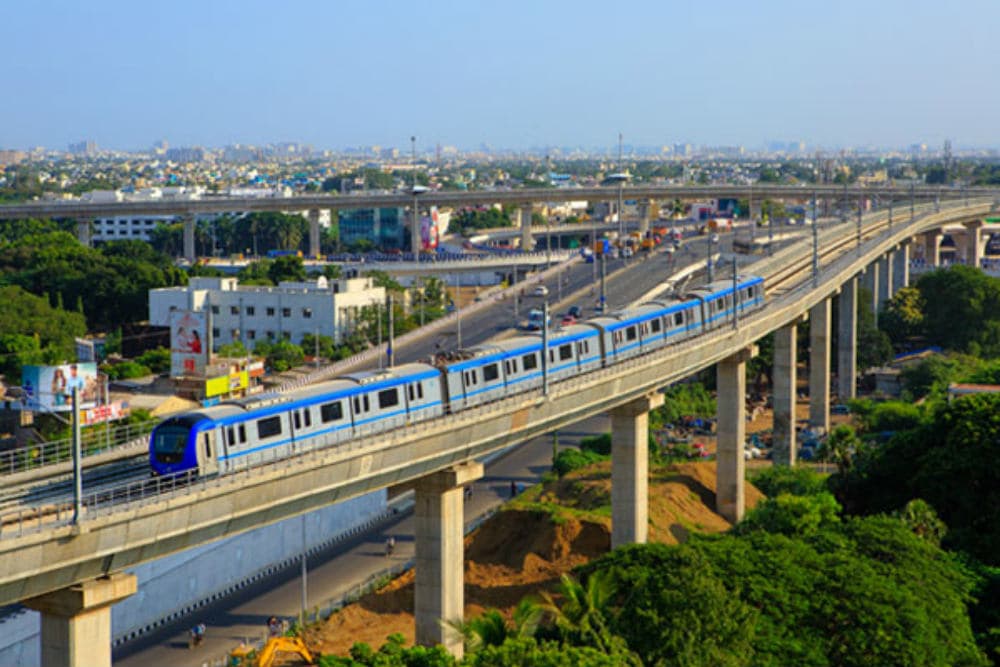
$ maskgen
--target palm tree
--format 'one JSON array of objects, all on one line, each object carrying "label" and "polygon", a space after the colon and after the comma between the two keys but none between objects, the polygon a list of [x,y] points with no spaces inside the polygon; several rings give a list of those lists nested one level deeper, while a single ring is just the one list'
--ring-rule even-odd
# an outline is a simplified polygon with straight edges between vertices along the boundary
[{"label": "palm tree", "polygon": [[585,586],[568,574],[563,574],[557,591],[562,598],[562,604],[557,604],[551,595],[546,592],[542,593],[541,609],[552,619],[564,638],[578,645],[588,645],[605,652],[612,651],[612,635],[608,629],[605,617],[610,610],[608,605],[615,595],[616,587],[613,580],[607,571],[597,571],[591,574]]},{"label": "palm tree", "polygon": [[533,599],[529,597],[521,600],[513,612],[513,623],[508,623],[497,609],[488,609],[481,615],[464,622],[459,620],[445,622],[445,625],[461,634],[464,640],[466,651],[475,652],[487,646],[500,646],[509,638],[521,638],[534,636],[544,612],[541,606]]}]

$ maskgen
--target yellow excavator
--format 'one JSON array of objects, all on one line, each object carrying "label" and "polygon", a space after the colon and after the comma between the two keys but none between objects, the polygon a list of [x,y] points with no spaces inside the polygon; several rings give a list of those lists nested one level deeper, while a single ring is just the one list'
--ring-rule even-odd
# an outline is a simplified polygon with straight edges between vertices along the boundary
[{"label": "yellow excavator", "polygon": [[308,664],[313,665],[313,657],[302,640],[298,637],[277,636],[269,638],[262,649],[257,653],[254,647],[243,645],[234,649],[230,653],[230,667],[272,667],[277,653],[281,652],[296,653],[302,657]]}]

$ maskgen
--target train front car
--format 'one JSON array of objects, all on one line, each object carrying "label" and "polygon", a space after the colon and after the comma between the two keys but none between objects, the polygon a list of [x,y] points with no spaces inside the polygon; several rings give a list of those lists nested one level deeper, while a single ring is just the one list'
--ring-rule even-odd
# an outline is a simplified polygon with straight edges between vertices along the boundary
[{"label": "train front car", "polygon": [[198,431],[197,426],[205,418],[196,412],[167,418],[154,428],[151,434],[149,450],[151,468],[154,475],[167,476],[197,470],[199,466],[196,448]]}]

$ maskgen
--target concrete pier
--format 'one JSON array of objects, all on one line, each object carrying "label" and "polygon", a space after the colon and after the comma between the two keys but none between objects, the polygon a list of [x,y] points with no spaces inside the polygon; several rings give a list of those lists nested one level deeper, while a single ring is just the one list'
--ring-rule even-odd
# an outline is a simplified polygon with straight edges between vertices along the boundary
[{"label": "concrete pier", "polygon": [[890,251],[880,258],[877,263],[878,271],[878,292],[875,305],[876,321],[878,312],[885,307],[887,303],[893,296],[893,274],[894,252]]},{"label": "concrete pier", "polygon": [[810,406],[809,411],[809,423],[812,428],[823,433],[829,432],[830,412],[830,342],[831,302],[828,297],[809,310],[810,338],[809,385]]},{"label": "concrete pier", "polygon": [[924,260],[927,266],[932,267],[938,267],[940,264],[940,249],[943,236],[941,230],[928,231],[922,235],[924,247]]},{"label": "concrete pier", "polygon": [[521,243],[521,249],[526,252],[533,250],[535,244],[531,229],[533,208],[531,204],[525,204],[519,209],[520,213]]},{"label": "concrete pier", "polygon": [[83,245],[88,247],[92,247],[92,233],[94,220],[90,218],[81,218],[77,220],[76,229],[77,240]]},{"label": "concrete pier", "polygon": [[909,242],[903,242],[894,254],[893,279],[893,292],[894,294],[903,288],[908,286],[910,281],[909,275],[911,248]]},{"label": "concrete pier", "polygon": [[654,203],[652,199],[641,200],[639,207],[639,232],[642,239],[645,238],[650,229],[652,217],[652,212],[654,208]]},{"label": "concrete pier", "polygon": [[417,643],[424,645],[441,644],[459,660],[464,652],[462,636],[445,622],[463,620],[464,603],[464,486],[483,476],[482,463],[473,462],[460,465],[425,476],[417,481],[415,487],[415,596],[414,609]]},{"label": "concrete pier", "polygon": [[971,266],[980,267],[982,262],[983,252],[983,245],[981,242],[981,231],[985,224],[983,220],[975,220],[963,223],[966,229],[966,248],[965,253],[966,263]]},{"label": "concrete pier", "polygon": [[868,265],[861,277],[861,286],[870,291],[870,305],[876,317],[876,323],[877,321],[879,286],[879,273],[878,260]]},{"label": "concrete pier", "polygon": [[318,259],[321,254],[320,229],[320,209],[312,209],[307,212],[307,217],[309,224],[309,258]]},{"label": "concrete pier", "polygon": [[663,394],[656,393],[611,409],[612,425],[612,548],[627,544],[647,542],[648,533],[648,411],[662,405],[664,400]]},{"label": "concrete pier", "polygon": [[195,217],[191,214],[185,214],[181,216],[181,220],[183,227],[183,258],[192,264],[196,261],[195,234]]},{"label": "concrete pier", "polygon": [[728,520],[735,523],[741,520],[745,513],[745,457],[744,453],[746,414],[745,402],[746,392],[746,364],[757,352],[751,346],[717,363],[717,462],[716,511]]},{"label": "concrete pier", "polygon": [[796,330],[796,321],[774,331],[773,392],[773,462],[777,465],[794,465],[797,457],[796,427],[796,353],[797,349]]},{"label": "concrete pier", "polygon": [[857,335],[857,278],[853,278],[842,285],[838,301],[838,397],[842,402],[856,397]]},{"label": "concrete pier", "polygon": [[41,613],[41,664],[47,667],[111,667],[111,605],[134,594],[137,589],[136,577],[131,574],[120,573],[92,580],[25,601],[25,605]]}]

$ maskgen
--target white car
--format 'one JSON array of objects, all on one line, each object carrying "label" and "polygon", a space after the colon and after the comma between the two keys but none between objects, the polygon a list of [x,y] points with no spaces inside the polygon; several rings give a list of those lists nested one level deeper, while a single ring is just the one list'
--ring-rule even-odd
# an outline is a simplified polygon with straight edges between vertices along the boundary
[{"label": "white car", "polygon": [[549,292],[548,288],[544,285],[539,285],[534,288],[533,293],[534,296],[548,296]]}]

